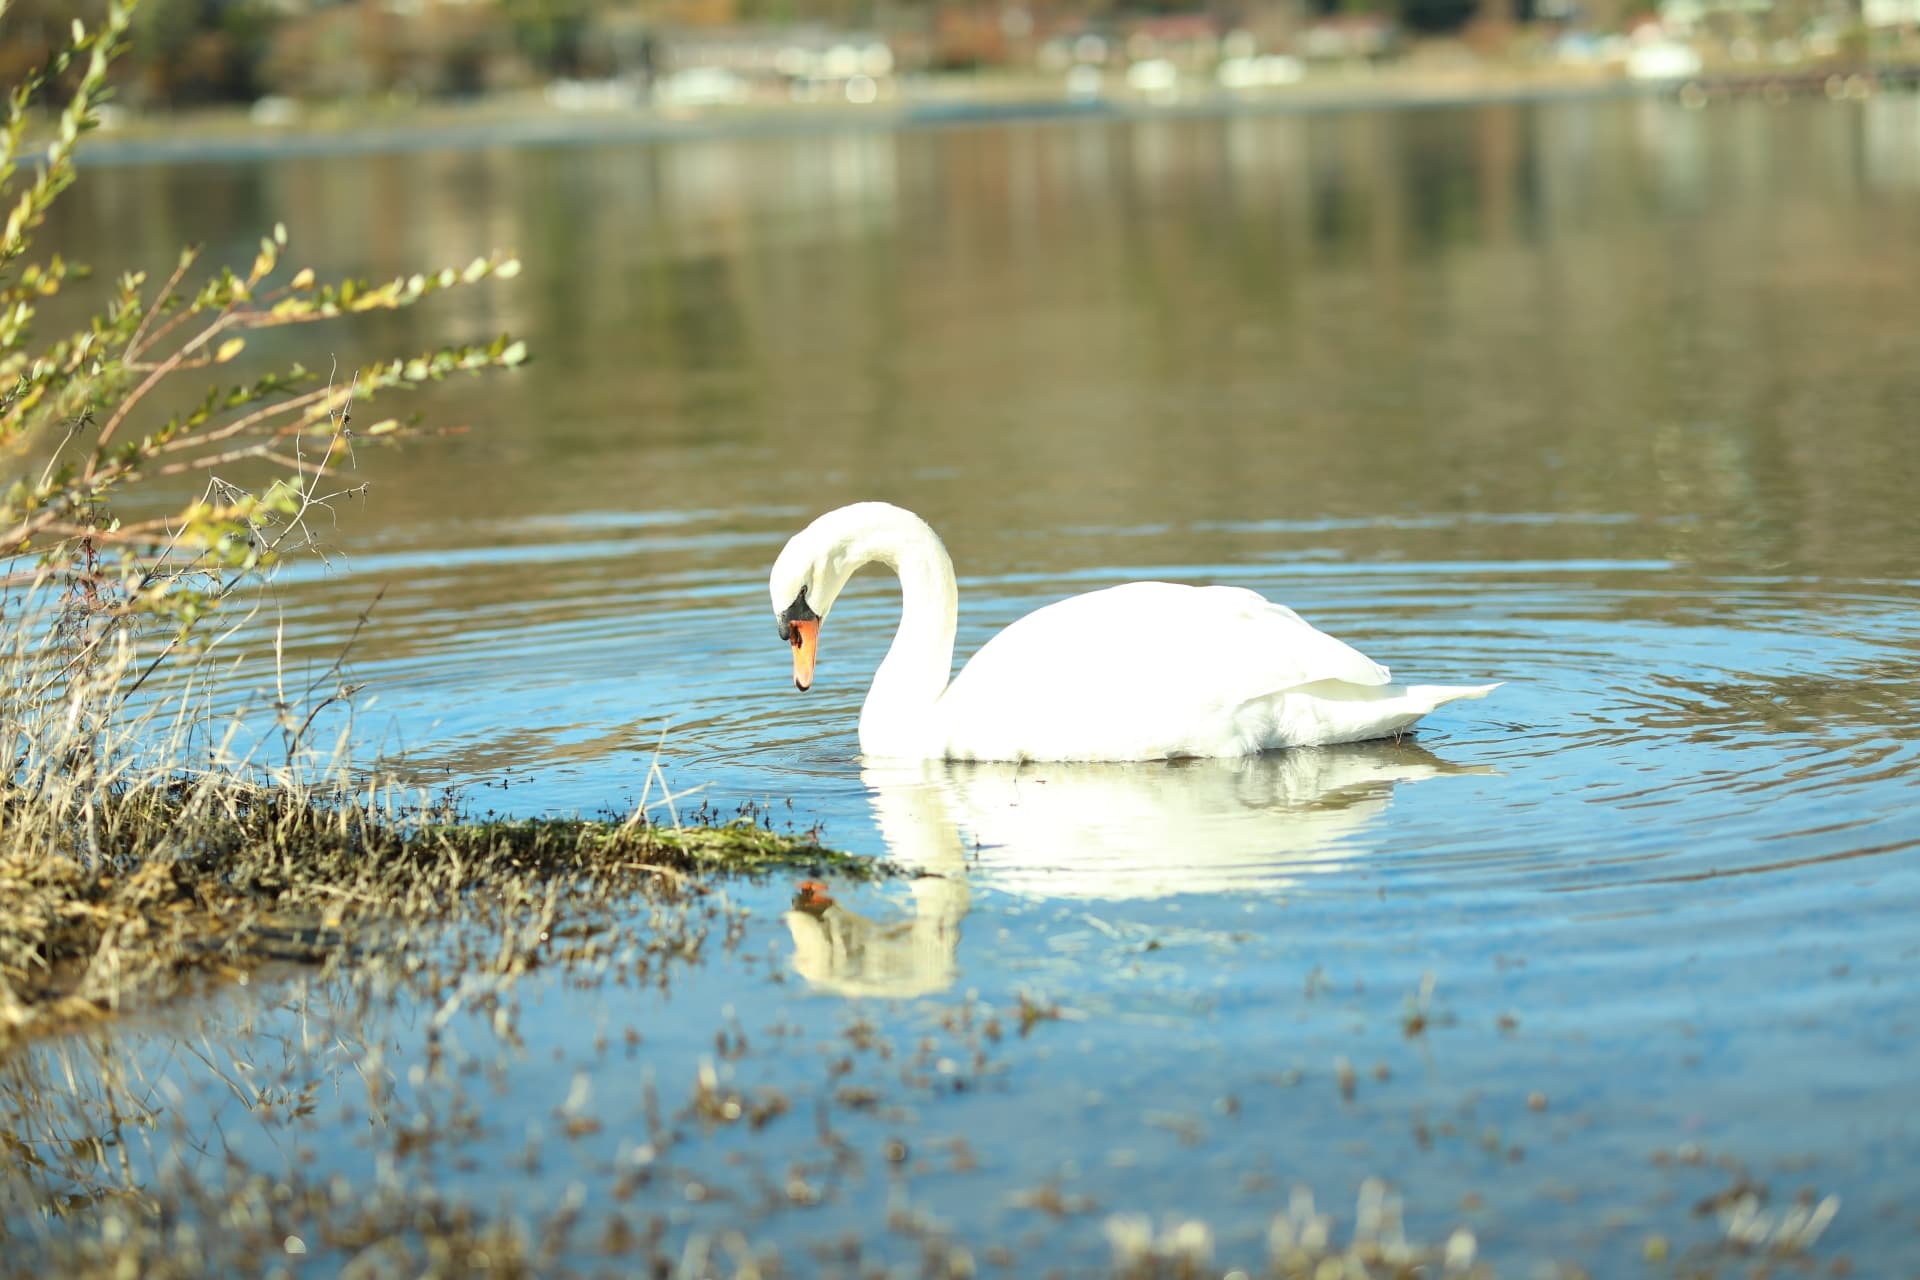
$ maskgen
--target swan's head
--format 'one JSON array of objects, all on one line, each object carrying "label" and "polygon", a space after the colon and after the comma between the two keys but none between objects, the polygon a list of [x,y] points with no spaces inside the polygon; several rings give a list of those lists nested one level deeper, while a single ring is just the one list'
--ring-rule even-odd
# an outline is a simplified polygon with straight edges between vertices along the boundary
[{"label": "swan's head", "polygon": [[946,554],[930,528],[914,514],[884,502],[861,502],[825,513],[789,540],[777,558],[770,577],[770,596],[781,639],[793,647],[795,687],[805,691],[812,683],[820,627],[847,582],[862,565],[876,561],[897,567],[902,549],[925,545],[944,560]]},{"label": "swan's head", "polygon": [[805,692],[811,686],[817,653],[819,628],[822,619],[808,604],[808,588],[803,585],[786,608],[775,608],[780,639],[789,643],[793,650],[793,677],[796,688]]},{"label": "swan's head", "polygon": [[788,541],[776,561],[770,577],[769,590],[780,638],[793,647],[794,685],[803,692],[810,688],[813,678],[820,626],[857,564],[847,563],[849,540],[841,512],[833,512],[819,518]]}]

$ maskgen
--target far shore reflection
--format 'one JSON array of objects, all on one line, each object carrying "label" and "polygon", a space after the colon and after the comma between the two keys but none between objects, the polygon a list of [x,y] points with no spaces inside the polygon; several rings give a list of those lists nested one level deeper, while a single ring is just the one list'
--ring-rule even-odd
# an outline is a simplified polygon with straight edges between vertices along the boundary
[{"label": "far shore reflection", "polygon": [[972,884],[1056,899],[1140,900],[1177,894],[1280,891],[1311,875],[1337,869],[1364,855],[1361,834],[1386,811],[1396,786],[1449,774],[1489,771],[1449,763],[1409,741],[1294,750],[1238,759],[1129,764],[871,763],[861,770],[889,858],[916,872],[912,914],[884,922],[861,915],[836,900],[829,885],[805,882],[786,918],[795,943],[794,969],[814,986],[843,995],[908,997],[946,989],[957,978],[961,923],[970,908]]}]

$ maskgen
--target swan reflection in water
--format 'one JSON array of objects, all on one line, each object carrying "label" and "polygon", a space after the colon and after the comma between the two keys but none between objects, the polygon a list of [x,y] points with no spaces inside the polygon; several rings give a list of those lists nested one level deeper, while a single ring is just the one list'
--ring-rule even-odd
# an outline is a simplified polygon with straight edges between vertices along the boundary
[{"label": "swan reflection in water", "polygon": [[1365,852],[1359,836],[1386,811],[1394,786],[1449,774],[1492,772],[1487,768],[1452,765],[1411,742],[1294,749],[1251,757],[1134,764],[877,762],[861,770],[889,858],[914,872],[912,914],[892,921],[875,920],[845,907],[821,882],[803,882],[786,917],[795,944],[794,969],[812,985],[841,995],[907,997],[943,990],[957,978],[960,926],[971,905],[970,881],[1040,897],[1121,900],[1191,893],[1277,891],[1311,874],[1339,868]]}]

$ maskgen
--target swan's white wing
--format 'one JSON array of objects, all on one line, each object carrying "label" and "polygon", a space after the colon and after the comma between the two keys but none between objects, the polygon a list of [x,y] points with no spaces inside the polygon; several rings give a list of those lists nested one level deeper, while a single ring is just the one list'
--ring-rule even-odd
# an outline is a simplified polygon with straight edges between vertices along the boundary
[{"label": "swan's white wing", "polygon": [[1172,754],[1235,754],[1236,708],[1282,691],[1329,680],[1359,686],[1385,686],[1390,673],[1348,645],[1312,627],[1291,610],[1242,588],[1143,582],[1097,591],[1046,606],[1012,624],[980,650],[940,700],[941,730],[951,754],[981,758],[1144,758]]}]

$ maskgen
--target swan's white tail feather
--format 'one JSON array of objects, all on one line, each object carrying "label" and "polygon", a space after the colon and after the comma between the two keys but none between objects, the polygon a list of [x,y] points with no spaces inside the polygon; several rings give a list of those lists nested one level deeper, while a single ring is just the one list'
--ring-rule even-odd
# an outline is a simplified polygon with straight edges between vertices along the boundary
[{"label": "swan's white tail feather", "polygon": [[1411,703],[1422,706],[1423,714],[1449,702],[1482,698],[1501,686],[1505,682],[1496,682],[1490,684],[1470,686],[1419,685],[1404,687],[1403,692],[1405,698]]},{"label": "swan's white tail feather", "polygon": [[1244,746],[1254,751],[1303,745],[1327,745],[1392,737],[1409,729],[1421,718],[1447,702],[1483,697],[1500,686],[1496,683],[1476,686],[1406,685],[1363,685],[1337,680],[1322,680],[1244,703],[1239,720]]}]

